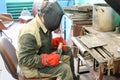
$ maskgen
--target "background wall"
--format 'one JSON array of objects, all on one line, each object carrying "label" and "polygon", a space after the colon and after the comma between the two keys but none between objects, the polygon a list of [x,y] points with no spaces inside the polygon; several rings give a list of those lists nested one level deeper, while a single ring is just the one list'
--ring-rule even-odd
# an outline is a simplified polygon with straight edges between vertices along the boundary
[{"label": "background wall", "polygon": [[[62,7],[69,6],[75,5],[74,4],[74,0],[58,0],[60,4]],[[6,2],[33,2],[35,0],[6,0]],[[39,1],[40,1],[41,0],[39,0]]]},{"label": "background wall", "polygon": [[75,1],[73,0],[58,0],[58,1],[62,7],[71,6],[75,5]]},{"label": "background wall", "polygon": [[6,7],[6,3],[5,0],[0,0],[0,13],[6,13],[7,11]]},{"label": "background wall", "polygon": [[75,5],[82,4],[88,4],[101,3],[107,3],[103,0],[75,0]]},{"label": "background wall", "polygon": [[35,0],[6,0],[6,2],[33,2]]}]

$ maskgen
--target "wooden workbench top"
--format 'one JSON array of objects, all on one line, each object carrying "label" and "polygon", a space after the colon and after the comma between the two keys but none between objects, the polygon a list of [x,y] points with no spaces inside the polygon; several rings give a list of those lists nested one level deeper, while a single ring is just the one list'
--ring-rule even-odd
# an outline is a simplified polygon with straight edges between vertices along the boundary
[{"label": "wooden workbench top", "polygon": [[88,26],[86,27],[85,25],[83,28],[88,34],[81,36],[76,37],[76,40],[81,44],[79,45],[83,45],[88,52],[90,52],[91,55],[100,63],[106,62],[110,60],[114,54],[114,59],[116,60],[120,60],[120,52],[118,50],[120,47],[120,34],[113,32],[115,31],[109,32],[103,32],[95,30],[94,27]]}]

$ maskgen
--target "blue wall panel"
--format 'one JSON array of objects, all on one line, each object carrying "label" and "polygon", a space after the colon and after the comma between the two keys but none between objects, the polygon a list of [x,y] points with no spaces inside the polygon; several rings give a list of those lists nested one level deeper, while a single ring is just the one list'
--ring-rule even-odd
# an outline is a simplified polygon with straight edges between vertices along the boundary
[{"label": "blue wall panel", "polygon": [[101,3],[107,3],[103,0],[75,0],[75,5],[82,4],[88,4]]},{"label": "blue wall panel", "polygon": [[62,7],[71,6],[75,5],[74,0],[58,0],[59,3]]},{"label": "blue wall panel", "polygon": [[6,13],[7,12],[5,0],[0,0],[0,13]]},{"label": "blue wall panel", "polygon": [[10,3],[15,2],[33,2],[35,0],[6,0],[6,2]]}]

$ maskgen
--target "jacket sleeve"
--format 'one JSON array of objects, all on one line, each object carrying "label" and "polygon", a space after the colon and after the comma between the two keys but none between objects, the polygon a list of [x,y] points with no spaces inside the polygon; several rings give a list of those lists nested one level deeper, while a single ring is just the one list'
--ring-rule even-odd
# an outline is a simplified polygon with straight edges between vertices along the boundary
[{"label": "jacket sleeve", "polygon": [[19,46],[20,44],[18,57],[19,63],[19,64],[32,68],[42,68],[43,66],[41,60],[41,56],[39,55],[37,55],[36,50],[38,47],[37,46],[37,42],[34,36],[30,34],[26,34],[22,36],[21,36],[19,40]]}]

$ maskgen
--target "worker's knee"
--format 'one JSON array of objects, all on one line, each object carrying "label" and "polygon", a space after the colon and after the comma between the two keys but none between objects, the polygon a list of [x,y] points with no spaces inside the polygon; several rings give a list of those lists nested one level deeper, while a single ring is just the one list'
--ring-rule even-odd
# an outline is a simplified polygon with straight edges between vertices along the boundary
[{"label": "worker's knee", "polygon": [[62,64],[61,66],[61,70],[67,72],[71,71],[71,69],[69,65],[67,64]]},{"label": "worker's knee", "polygon": [[63,63],[61,66],[63,68],[61,69],[62,73],[61,76],[62,80],[73,80],[73,77],[71,69],[69,65]]}]

